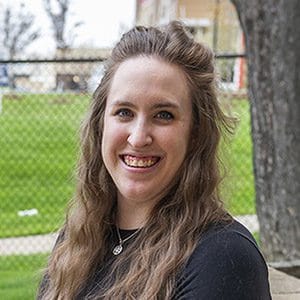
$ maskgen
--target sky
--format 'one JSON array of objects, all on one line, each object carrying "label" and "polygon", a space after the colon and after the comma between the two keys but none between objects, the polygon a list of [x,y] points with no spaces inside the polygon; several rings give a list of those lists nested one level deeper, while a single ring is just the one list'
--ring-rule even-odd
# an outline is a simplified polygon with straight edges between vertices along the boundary
[{"label": "sky", "polygon": [[[121,33],[132,27],[134,23],[135,13],[135,0],[71,0],[71,12],[69,22],[76,22],[81,21],[84,23],[76,31],[77,35],[74,40],[74,46],[84,46],[88,47],[92,46],[97,47],[110,47],[117,41]],[[35,42],[28,48],[27,52],[32,53],[37,53],[46,54],[54,50],[55,45],[51,36],[50,22],[45,13],[43,6],[43,0],[23,0],[26,6],[36,17],[36,21],[39,25],[41,30],[42,36],[39,40]],[[8,4],[13,7],[16,7],[20,0],[0,0],[2,5]]]}]

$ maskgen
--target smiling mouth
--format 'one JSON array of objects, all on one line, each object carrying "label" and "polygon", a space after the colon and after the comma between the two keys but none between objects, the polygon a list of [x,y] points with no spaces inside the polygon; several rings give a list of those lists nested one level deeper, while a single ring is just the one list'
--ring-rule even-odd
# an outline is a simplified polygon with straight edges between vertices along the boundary
[{"label": "smiling mouth", "polygon": [[127,166],[137,168],[147,168],[151,167],[157,163],[160,159],[160,157],[151,156],[145,157],[138,157],[130,155],[123,155],[121,157],[123,161]]}]

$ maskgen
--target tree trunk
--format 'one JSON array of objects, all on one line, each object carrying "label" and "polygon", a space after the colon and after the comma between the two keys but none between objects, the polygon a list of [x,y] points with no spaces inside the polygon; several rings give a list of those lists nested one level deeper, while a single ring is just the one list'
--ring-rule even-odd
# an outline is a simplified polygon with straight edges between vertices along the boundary
[{"label": "tree trunk", "polygon": [[299,80],[300,66],[300,0],[294,0],[231,0],[235,6],[245,35],[248,70],[249,98],[251,103],[252,135],[254,150],[254,164],[257,212],[260,225],[260,237],[262,249],[269,262],[284,262],[299,263],[300,255],[300,165],[300,121],[300,84]]}]

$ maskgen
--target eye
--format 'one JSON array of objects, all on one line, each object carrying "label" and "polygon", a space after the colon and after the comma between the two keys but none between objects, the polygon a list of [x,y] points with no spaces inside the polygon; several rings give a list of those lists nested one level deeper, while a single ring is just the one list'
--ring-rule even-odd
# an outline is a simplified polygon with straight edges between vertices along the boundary
[{"label": "eye", "polygon": [[158,113],[158,115],[157,113],[155,117],[162,120],[169,121],[173,119],[174,119],[174,118],[173,114],[167,111],[162,111]]},{"label": "eye", "polygon": [[128,109],[123,108],[121,109],[120,109],[115,112],[115,116],[119,117],[120,119],[125,120],[129,119],[133,117],[133,113],[132,111]]}]

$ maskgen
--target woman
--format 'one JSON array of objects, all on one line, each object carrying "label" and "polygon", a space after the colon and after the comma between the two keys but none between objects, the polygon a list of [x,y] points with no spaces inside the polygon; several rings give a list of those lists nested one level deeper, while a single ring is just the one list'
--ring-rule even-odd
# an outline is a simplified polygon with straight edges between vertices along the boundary
[{"label": "woman", "polygon": [[249,299],[270,299],[267,268],[251,234],[225,211],[218,194],[219,176],[217,151],[222,132],[231,130],[231,120],[225,117],[220,109],[215,92],[215,78],[212,52],[191,38],[180,22],[173,22],[162,29],[137,27],[125,34],[113,50],[107,62],[104,76],[94,95],[90,111],[82,130],[82,153],[79,165],[77,191],[74,202],[50,259],[39,293],[39,299]]}]

